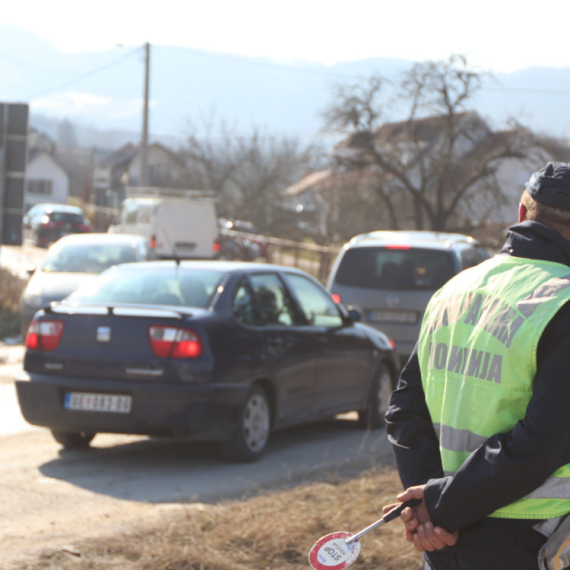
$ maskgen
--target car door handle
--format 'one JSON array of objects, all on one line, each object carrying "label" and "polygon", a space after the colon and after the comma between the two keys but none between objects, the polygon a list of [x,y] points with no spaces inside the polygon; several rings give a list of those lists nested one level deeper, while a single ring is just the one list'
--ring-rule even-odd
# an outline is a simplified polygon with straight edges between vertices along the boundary
[{"label": "car door handle", "polygon": [[329,342],[329,338],[326,336],[319,336],[315,337],[317,342],[321,344],[328,344]]}]

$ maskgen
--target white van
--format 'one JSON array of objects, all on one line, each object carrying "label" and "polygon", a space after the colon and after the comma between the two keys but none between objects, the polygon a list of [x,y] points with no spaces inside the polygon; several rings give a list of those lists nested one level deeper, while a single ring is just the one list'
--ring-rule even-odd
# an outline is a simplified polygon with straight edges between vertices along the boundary
[{"label": "white van", "polygon": [[128,189],[127,198],[121,205],[119,213],[109,228],[109,233],[125,233],[142,235],[146,237],[158,258],[174,258],[211,259],[217,256],[218,225],[216,211],[216,201],[213,193],[185,190],[167,193],[163,190]]}]

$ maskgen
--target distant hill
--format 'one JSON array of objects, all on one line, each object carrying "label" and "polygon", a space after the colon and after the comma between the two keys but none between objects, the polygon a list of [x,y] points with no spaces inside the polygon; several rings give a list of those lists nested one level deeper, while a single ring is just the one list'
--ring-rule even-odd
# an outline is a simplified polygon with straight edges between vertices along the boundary
[{"label": "distant hill", "polygon": [[[253,125],[264,128],[270,133],[286,134],[300,137],[308,141],[318,137],[322,122],[320,114],[330,101],[332,85],[346,81],[354,81],[375,72],[391,77],[410,67],[413,62],[392,58],[375,58],[328,66],[304,62],[278,63],[263,59],[219,54],[193,49],[152,45],[151,53],[151,98],[150,127],[152,138],[176,146],[183,142],[189,121],[198,122],[213,115],[245,129]],[[94,53],[61,54],[50,44],[32,33],[0,23],[0,101],[25,101],[31,103],[31,123],[56,138],[59,120],[67,118],[75,125],[78,144],[115,147],[128,140],[136,142],[140,136],[142,119],[143,63],[142,51],[126,48]],[[570,133],[570,68],[533,67],[507,74],[497,74],[494,81],[487,81],[472,105],[496,127],[500,127],[510,114],[539,133],[564,138]]]}]

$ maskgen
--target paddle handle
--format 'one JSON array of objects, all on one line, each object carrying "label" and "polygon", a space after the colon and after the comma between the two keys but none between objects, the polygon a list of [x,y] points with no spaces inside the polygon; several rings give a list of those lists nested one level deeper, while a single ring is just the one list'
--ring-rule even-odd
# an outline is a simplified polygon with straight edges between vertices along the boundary
[{"label": "paddle handle", "polygon": [[412,499],[401,504],[390,511],[377,521],[373,523],[352,537],[345,541],[346,544],[349,544],[358,540],[362,536],[384,523],[389,522],[396,518],[401,514],[404,509],[408,507],[412,508],[420,504],[423,501],[420,499]]},{"label": "paddle handle", "polygon": [[389,522],[396,518],[401,514],[404,509],[408,507],[412,508],[418,505],[422,502],[422,499],[412,499],[406,502],[405,502],[388,512],[383,518],[383,522]]}]

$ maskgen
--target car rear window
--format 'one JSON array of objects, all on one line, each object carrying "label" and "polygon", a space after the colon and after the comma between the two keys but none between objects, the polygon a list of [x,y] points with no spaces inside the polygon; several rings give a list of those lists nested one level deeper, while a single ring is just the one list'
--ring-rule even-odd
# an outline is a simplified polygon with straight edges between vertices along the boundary
[{"label": "car rear window", "polygon": [[53,212],[48,214],[51,222],[77,223],[81,224],[84,220],[80,214],[69,213],[63,212]]},{"label": "car rear window", "polygon": [[455,274],[453,259],[450,252],[421,248],[399,249],[392,249],[384,247],[349,248],[345,253],[342,259],[334,282],[340,285],[374,289],[399,290],[435,290],[439,288]]},{"label": "car rear window", "polygon": [[78,245],[57,246],[48,254],[41,267],[42,271],[47,272],[99,273],[114,265],[136,261],[134,248],[129,245]]},{"label": "car rear window", "polygon": [[181,270],[143,270],[135,266],[131,269],[110,270],[102,274],[96,279],[82,286],[71,295],[67,300],[88,303],[116,303],[156,305],[185,306],[203,308],[208,308],[224,276],[224,272],[195,270],[189,271]]}]

